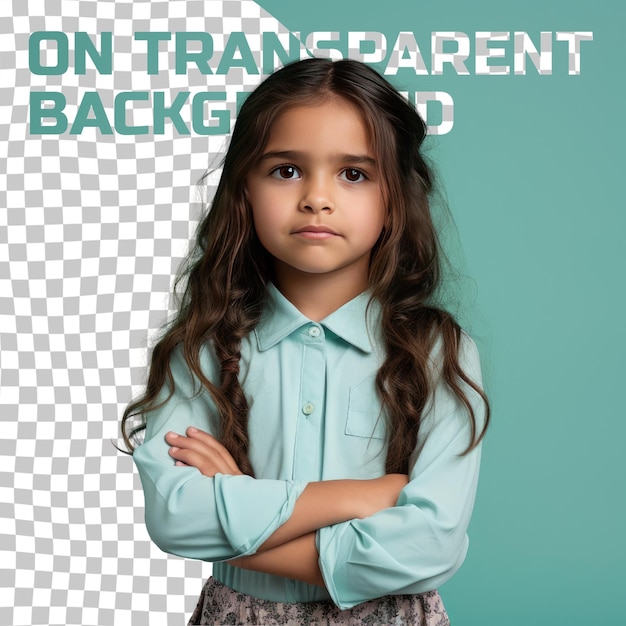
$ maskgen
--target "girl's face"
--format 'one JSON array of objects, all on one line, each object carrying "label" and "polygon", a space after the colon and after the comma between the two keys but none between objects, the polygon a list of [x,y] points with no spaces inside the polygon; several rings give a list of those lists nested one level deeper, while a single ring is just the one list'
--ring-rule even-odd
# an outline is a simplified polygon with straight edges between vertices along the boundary
[{"label": "girl's face", "polygon": [[272,127],[267,145],[261,157],[246,179],[247,196],[251,206],[255,228],[261,243],[273,257],[276,280],[280,287],[281,278],[316,274],[320,277],[339,276],[361,290],[367,288],[370,254],[383,229],[385,211],[379,169],[366,127],[359,112],[349,103],[336,97],[317,105],[296,107],[288,110],[277,118]]}]

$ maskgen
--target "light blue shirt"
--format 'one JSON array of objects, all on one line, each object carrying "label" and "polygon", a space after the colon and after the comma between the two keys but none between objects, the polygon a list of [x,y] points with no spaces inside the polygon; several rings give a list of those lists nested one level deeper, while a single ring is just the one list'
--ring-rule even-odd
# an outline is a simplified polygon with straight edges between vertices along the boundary
[{"label": "light blue shirt", "polygon": [[[218,434],[218,419],[210,396],[193,379],[178,348],[171,360],[176,392],[166,404],[148,415],[145,441],[133,453],[145,494],[146,525],[153,540],[164,552],[214,562],[213,577],[232,589],[272,601],[305,602],[331,598],[342,610],[383,595],[419,593],[436,588],[451,577],[464,560],[468,544],[466,532],[474,502],[479,468],[480,446],[461,458],[459,454],[469,445],[470,425],[467,413],[443,383],[437,384],[430,400],[410,466],[410,480],[395,505],[372,516],[322,528],[317,534],[319,563],[327,588],[230,566],[226,560],[252,553],[291,516],[295,503],[308,482],[343,478],[370,479],[385,474],[386,426],[375,387],[375,375],[385,356],[378,328],[379,305],[374,301],[365,315],[369,296],[364,292],[317,324],[306,318],[271,284],[268,303],[262,321],[242,343],[240,379],[251,406],[249,420],[250,456],[257,478],[219,474],[210,479],[192,467],[175,466],[164,437],[168,430],[183,434],[189,425]],[[480,385],[480,367],[476,347],[466,334],[462,336],[461,363],[465,372]],[[201,354],[201,363],[208,378],[217,382],[219,369],[209,346]],[[478,395],[467,386],[466,390],[481,426],[485,408]],[[438,346],[431,357],[433,375],[438,378]]]}]

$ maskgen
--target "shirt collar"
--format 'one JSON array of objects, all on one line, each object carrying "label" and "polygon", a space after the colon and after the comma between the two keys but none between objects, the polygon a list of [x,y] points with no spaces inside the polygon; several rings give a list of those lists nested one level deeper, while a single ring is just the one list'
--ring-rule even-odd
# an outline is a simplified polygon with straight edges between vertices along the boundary
[{"label": "shirt collar", "polygon": [[[254,331],[256,335],[259,351],[267,350],[304,325],[313,322],[300,312],[273,284],[268,283],[268,295],[265,310]],[[327,329],[347,342],[364,352],[369,353],[373,350],[371,332],[368,328],[366,313],[367,306],[370,299],[370,293],[366,291],[351,300],[322,320],[320,324]],[[369,308],[369,320],[376,320],[381,308],[374,299]]]}]

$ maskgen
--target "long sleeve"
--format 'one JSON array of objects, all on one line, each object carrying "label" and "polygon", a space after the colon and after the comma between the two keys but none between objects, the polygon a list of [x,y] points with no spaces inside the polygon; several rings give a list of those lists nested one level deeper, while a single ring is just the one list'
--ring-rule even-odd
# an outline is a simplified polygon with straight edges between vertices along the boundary
[{"label": "long sleeve", "polygon": [[[394,594],[421,593],[434,589],[449,579],[462,564],[468,548],[467,530],[475,498],[480,460],[480,445],[465,456],[459,456],[468,445],[471,430],[467,412],[444,384],[439,384],[435,391],[430,409],[423,422],[424,431],[412,458],[413,465],[407,485],[401,493],[396,506],[364,519],[358,519],[320,529],[317,535],[317,544],[320,555],[319,564],[329,593],[339,608],[346,609],[373,598]],[[481,383],[478,353],[472,340],[464,335],[460,355],[462,367],[472,380]],[[465,389],[474,409],[479,430],[484,418],[484,403],[468,385]]]},{"label": "long sleeve", "polygon": [[[145,441],[134,452],[133,457],[141,479],[145,497],[145,522],[151,538],[163,551],[187,557],[211,561],[219,561],[254,553],[263,542],[290,517],[296,500],[307,483],[284,480],[255,479],[248,476],[234,476],[218,474],[213,478],[203,476],[196,468],[176,466],[168,453],[169,447],[163,436],[170,431],[184,434],[186,427],[194,426],[212,433],[216,432],[216,412],[209,396],[204,390],[199,394],[179,348],[172,355],[171,365],[175,386],[174,394],[162,407],[148,414]],[[202,366],[208,377],[216,380],[217,367],[206,350],[202,355]]]}]

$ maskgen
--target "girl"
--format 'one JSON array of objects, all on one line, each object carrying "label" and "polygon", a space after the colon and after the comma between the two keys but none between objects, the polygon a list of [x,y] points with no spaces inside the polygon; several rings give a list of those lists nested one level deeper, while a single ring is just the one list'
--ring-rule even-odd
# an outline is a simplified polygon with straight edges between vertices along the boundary
[{"label": "girl", "polygon": [[129,431],[126,444],[145,427],[145,441],[133,451],[145,493],[146,525],[153,540],[163,551],[216,563],[189,624],[449,624],[437,588],[460,567],[468,547],[466,532],[474,502],[482,438],[489,419],[476,348],[450,315],[433,304],[440,278],[437,238],[428,207],[433,177],[420,153],[426,127],[414,109],[377,72],[358,62],[311,59],[289,65],[269,77],[248,97],[239,114],[212,207],[201,224],[184,276],[186,285],[177,316],[153,351],[146,393],[126,409],[122,425],[138,414],[145,423]]}]

